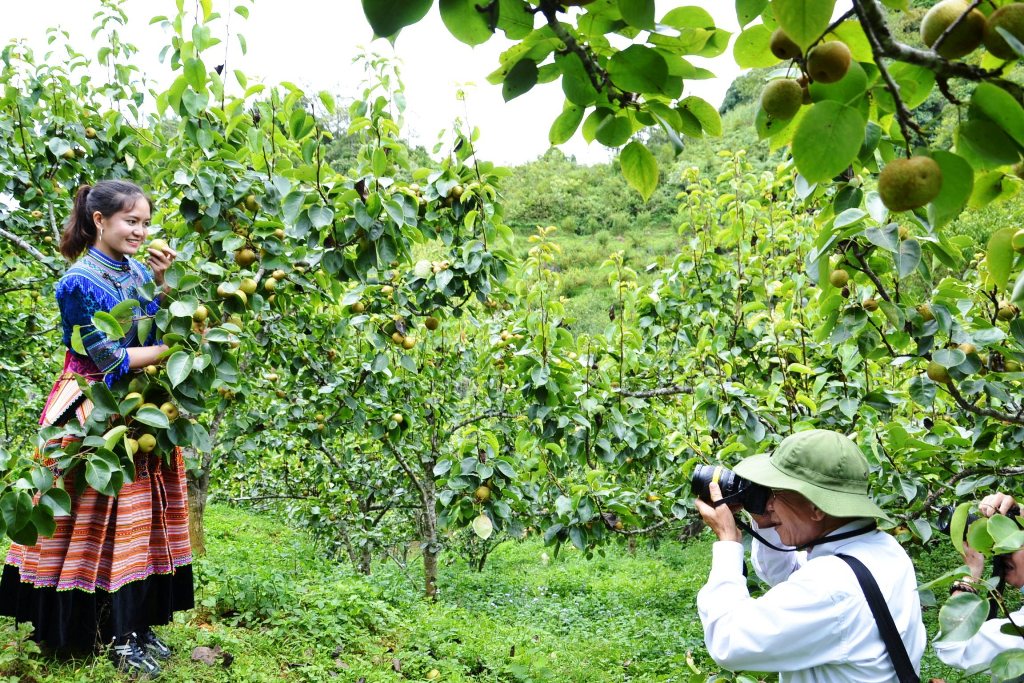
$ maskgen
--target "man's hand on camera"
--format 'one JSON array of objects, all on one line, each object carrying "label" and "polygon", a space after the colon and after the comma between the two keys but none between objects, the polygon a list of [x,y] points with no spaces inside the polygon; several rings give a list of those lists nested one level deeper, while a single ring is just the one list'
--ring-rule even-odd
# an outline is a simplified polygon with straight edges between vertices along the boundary
[{"label": "man's hand on camera", "polygon": [[[720,541],[741,541],[742,537],[732,512],[727,505],[713,506],[697,498],[696,506],[705,523],[716,535]],[[713,482],[708,485],[709,494],[713,503],[722,499],[721,489],[717,483]]]},{"label": "man's hand on camera", "polygon": [[1012,496],[1002,493],[997,493],[986,496],[979,505],[979,512],[986,517],[990,517],[996,514],[1006,515],[1016,505],[1016,501]]}]

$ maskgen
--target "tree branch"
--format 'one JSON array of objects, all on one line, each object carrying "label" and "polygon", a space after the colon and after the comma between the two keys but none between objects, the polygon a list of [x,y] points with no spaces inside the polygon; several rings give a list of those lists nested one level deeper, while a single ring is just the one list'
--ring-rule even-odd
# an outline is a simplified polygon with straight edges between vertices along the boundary
[{"label": "tree branch", "polygon": [[0,226],[0,235],[9,241],[13,243],[28,253],[54,273],[60,273],[60,268],[52,263],[47,257],[26,241],[13,233]]},{"label": "tree branch", "polygon": [[980,416],[993,418],[1008,423],[1020,425],[1024,425],[1024,417],[1017,415],[1013,415],[989,408],[983,408],[971,403],[964,398],[953,382],[945,384],[947,390],[959,407],[967,411]]},{"label": "tree branch", "polygon": [[981,81],[999,75],[999,71],[990,71],[962,61],[948,61],[930,49],[919,49],[896,41],[889,30],[883,10],[877,0],[852,0],[864,27],[877,43],[879,52],[875,54],[876,60],[881,56],[926,68],[942,78],[958,78],[973,81]]},{"label": "tree branch", "polygon": [[904,519],[909,520],[917,519],[927,511],[931,510],[932,506],[941,494],[950,487],[966,477],[978,474],[994,474],[1000,476],[1018,476],[1024,473],[1024,467],[1008,467],[994,470],[987,468],[969,468],[956,473],[950,477],[945,488],[941,488],[929,494],[920,509],[905,517]]},{"label": "tree branch", "polygon": [[449,430],[445,433],[445,439],[450,437],[462,428],[471,424],[493,417],[499,417],[509,419],[513,419],[517,416],[498,410],[494,411],[488,411],[484,413],[464,420],[456,424]]},{"label": "tree branch", "polygon": [[638,391],[631,391],[620,389],[617,393],[622,396],[638,398],[648,398],[652,397],[682,394],[694,394],[694,388],[689,386],[669,385],[668,386],[660,387],[654,389]]}]

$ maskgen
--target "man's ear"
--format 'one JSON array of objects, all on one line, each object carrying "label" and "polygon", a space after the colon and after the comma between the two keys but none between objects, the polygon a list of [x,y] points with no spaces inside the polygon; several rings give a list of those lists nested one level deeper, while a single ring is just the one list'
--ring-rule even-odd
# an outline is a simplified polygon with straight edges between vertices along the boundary
[{"label": "man's ear", "polygon": [[821,521],[829,515],[812,503],[810,506],[811,516],[812,521]]}]

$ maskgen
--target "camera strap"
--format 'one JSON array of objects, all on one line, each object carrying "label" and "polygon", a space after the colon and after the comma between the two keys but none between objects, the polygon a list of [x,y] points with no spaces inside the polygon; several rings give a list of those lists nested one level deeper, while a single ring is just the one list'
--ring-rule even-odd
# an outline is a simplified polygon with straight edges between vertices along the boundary
[{"label": "camera strap", "polygon": [[780,547],[773,544],[765,539],[742,520],[737,518],[736,522],[738,526],[750,534],[764,545],[774,550],[782,552],[793,552],[805,550],[821,543],[837,541],[862,535],[877,530],[877,522],[874,522],[867,526],[833,535],[827,535],[813,540],[796,547]]},{"label": "camera strap", "polygon": [[890,611],[873,576],[861,561],[849,555],[839,554],[835,556],[846,562],[854,572],[868,603],[900,683],[919,683],[920,680],[911,662],[904,643],[896,627]]}]

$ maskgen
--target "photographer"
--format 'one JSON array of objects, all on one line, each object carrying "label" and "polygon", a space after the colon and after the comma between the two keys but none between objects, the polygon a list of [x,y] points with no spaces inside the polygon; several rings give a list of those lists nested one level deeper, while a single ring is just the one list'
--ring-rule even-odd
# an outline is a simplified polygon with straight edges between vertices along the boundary
[{"label": "photographer", "polygon": [[[887,516],[868,496],[868,464],[857,446],[841,433],[825,430],[809,430],[786,437],[772,453],[747,457],[735,470],[736,476],[771,490],[763,514],[752,515],[759,540],[753,540],[752,559],[756,572],[773,587],[758,599],[750,596],[744,574],[742,537],[730,507],[714,503],[723,499],[717,480],[708,484],[710,502],[696,501],[701,516],[718,538],[712,549],[712,566],[707,582],[696,598],[709,653],[718,664],[731,670],[779,671],[781,681],[837,681],[882,682],[915,680],[926,641],[913,565],[904,550],[892,537],[876,529],[875,519]],[[875,580],[895,626],[892,637],[902,641],[902,678],[898,674],[857,575],[842,555],[857,558]]]},{"label": "photographer", "polygon": [[[964,670],[970,674],[986,670],[996,656],[1005,651],[1024,647],[1024,640],[1021,636],[1001,632],[1002,627],[1011,621],[1019,626],[1024,624],[1024,609],[1019,609],[1007,618],[992,618],[985,622],[977,633],[969,639],[962,641],[934,642],[933,647],[939,659],[946,664]],[[1024,584],[1024,548],[1012,553],[995,557],[993,561],[993,576],[998,576],[1000,581],[999,591],[1006,583],[1020,589]],[[970,570],[971,578],[954,582],[951,587],[951,593],[966,592],[977,593],[976,583],[981,581],[984,568],[984,557],[965,543],[965,562]],[[1001,492],[984,498],[979,506],[979,512],[988,518],[996,514],[1009,515],[1020,512],[1015,499]]]}]

